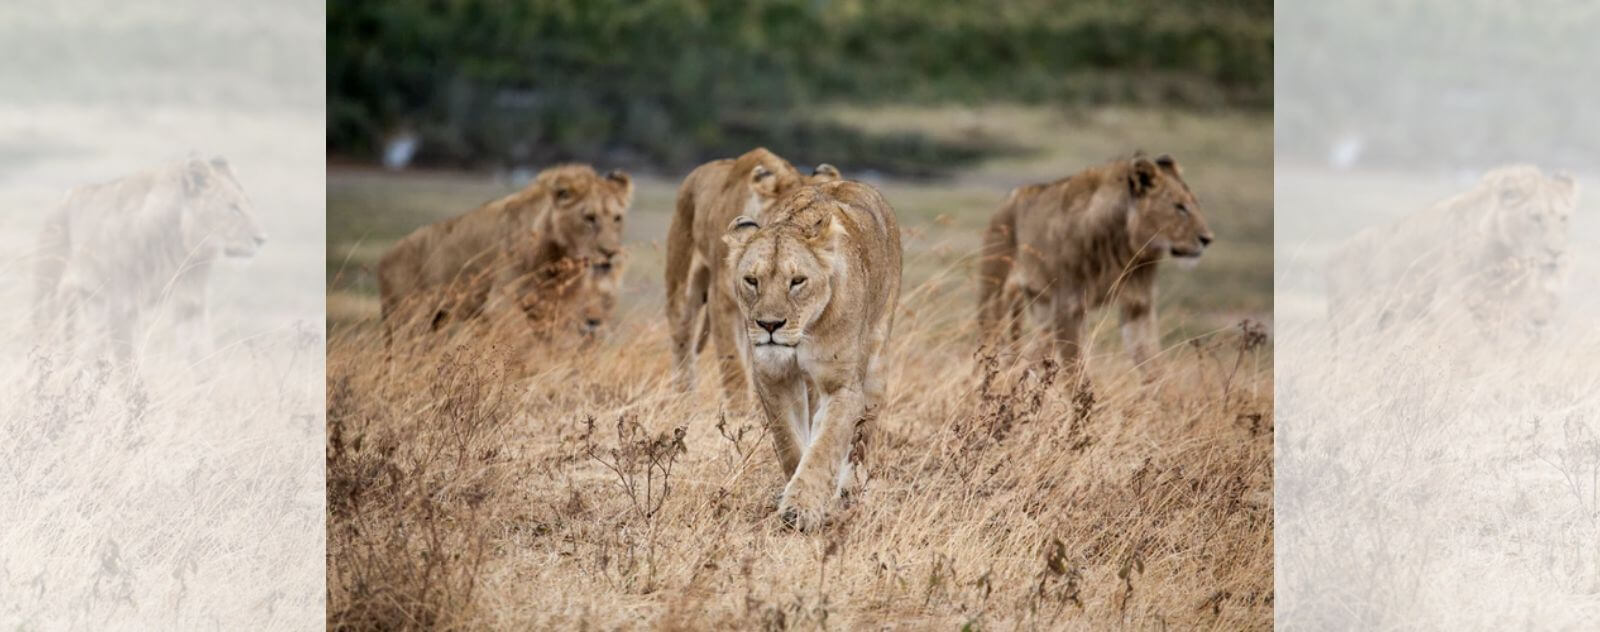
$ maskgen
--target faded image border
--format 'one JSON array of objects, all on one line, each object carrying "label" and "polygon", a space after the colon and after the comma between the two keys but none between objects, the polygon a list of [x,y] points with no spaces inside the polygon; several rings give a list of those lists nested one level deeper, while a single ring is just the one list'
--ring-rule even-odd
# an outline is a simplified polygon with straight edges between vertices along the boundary
[{"label": "faded image border", "polygon": [[305,629],[323,626],[325,593],[323,437],[324,405],[324,7],[306,0],[260,5],[240,1],[119,4],[73,0],[60,3],[11,3],[0,11],[0,120],[0,517],[0,627],[19,629]]},{"label": "faded image border", "polygon": [[1600,89],[1578,77],[1592,76],[1600,9],[1572,2],[1507,3],[1424,0],[1397,7],[1384,3],[1279,3],[1276,15],[1276,390],[1276,625],[1281,629],[1582,629],[1600,616],[1600,328],[1600,207],[1594,190],[1600,179],[1600,116],[1594,108]]}]

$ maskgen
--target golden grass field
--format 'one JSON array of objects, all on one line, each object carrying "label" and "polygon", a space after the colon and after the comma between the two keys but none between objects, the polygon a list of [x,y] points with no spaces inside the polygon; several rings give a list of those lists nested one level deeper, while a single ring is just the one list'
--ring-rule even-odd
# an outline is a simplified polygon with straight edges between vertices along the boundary
[{"label": "golden grass field", "polygon": [[[605,339],[583,350],[528,347],[522,331],[462,327],[425,350],[403,349],[386,363],[370,273],[384,247],[416,226],[458,213],[511,190],[511,185],[478,175],[335,170],[328,177],[328,624],[343,629],[410,627],[560,629],[1095,629],[1112,626],[1265,630],[1273,613],[1272,137],[1269,117],[1183,115],[1121,110],[1074,112],[998,107],[978,110],[840,111],[837,116],[868,127],[904,125],[1017,140],[1036,153],[999,159],[934,183],[871,179],[898,210],[906,255],[902,297],[888,360],[888,401],[866,459],[871,478],[857,501],[819,534],[795,534],[775,517],[774,497],[783,482],[758,419],[720,411],[710,353],[702,356],[695,393],[673,391],[660,276],[663,240],[677,181],[671,176],[637,174],[639,190],[627,227],[631,261],[618,323]],[[1121,351],[1114,314],[1095,314],[1090,389],[1071,388],[1047,365],[1012,370],[976,345],[974,274],[978,232],[1011,186],[1060,176],[1138,148],[1177,155],[1219,239],[1195,271],[1164,270],[1158,309],[1163,336],[1160,377],[1145,385]]]}]

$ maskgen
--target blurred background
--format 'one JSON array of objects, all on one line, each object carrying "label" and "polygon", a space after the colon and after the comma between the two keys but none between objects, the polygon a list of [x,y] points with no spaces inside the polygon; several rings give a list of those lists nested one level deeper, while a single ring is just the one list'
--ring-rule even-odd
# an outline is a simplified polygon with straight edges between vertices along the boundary
[{"label": "blurred background", "polygon": [[1011,187],[1049,180],[1140,150],[1177,156],[1220,239],[1198,271],[1167,276],[1171,327],[1194,333],[1232,324],[1243,316],[1271,319],[1272,6],[1270,2],[1047,2],[1032,0],[968,3],[926,1],[792,0],[745,2],[716,0],[493,2],[408,0],[382,3],[328,3],[329,322],[371,322],[378,314],[371,271],[387,245],[420,225],[464,212],[515,189],[543,167],[562,160],[625,168],[637,175],[638,195],[626,229],[633,256],[623,314],[659,314],[661,247],[678,181],[699,163],[765,145],[803,168],[826,161],[885,190],[908,229],[907,287],[935,278],[950,286],[952,304],[971,305],[971,270],[979,232]]},{"label": "blurred background", "polygon": [[1129,105],[1267,109],[1271,104],[1271,2],[1053,2],[1021,0],[977,4],[919,0],[777,0],[757,2],[710,0],[498,2],[409,0],[383,3],[329,3],[329,149],[336,157],[371,161],[399,136],[417,140],[416,162],[452,166],[535,166],[570,160],[680,170],[762,144],[777,146],[793,161],[829,160],[900,175],[929,175],[1019,147],[977,134],[939,139],[908,131],[874,133],[818,110],[821,105],[854,104],[1013,102],[1056,106]]}]

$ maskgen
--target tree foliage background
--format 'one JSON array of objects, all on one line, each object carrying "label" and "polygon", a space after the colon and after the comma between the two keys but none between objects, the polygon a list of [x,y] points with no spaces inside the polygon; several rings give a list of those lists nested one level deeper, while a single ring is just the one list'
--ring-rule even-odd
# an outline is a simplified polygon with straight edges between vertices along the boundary
[{"label": "tree foliage background", "polygon": [[384,2],[330,1],[328,5],[328,144],[331,155],[361,160],[374,158],[387,135],[406,129],[422,138],[421,161],[458,166],[515,165],[574,159],[675,169],[762,143],[780,148],[802,163],[823,159],[859,167],[915,174],[1001,149],[979,142],[934,141],[914,134],[866,135],[814,115],[814,107],[831,103],[966,103],[998,101],[1073,104],[1131,103],[1203,108],[1272,107],[1272,5],[1269,0],[1223,2],[1138,0],[948,2],[935,0],[549,0],[523,3],[488,0],[396,0]]}]

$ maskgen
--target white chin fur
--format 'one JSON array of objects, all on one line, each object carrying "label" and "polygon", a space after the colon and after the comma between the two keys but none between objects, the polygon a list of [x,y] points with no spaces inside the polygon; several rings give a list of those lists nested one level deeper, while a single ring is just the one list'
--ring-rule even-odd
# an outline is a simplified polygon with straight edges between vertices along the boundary
[{"label": "white chin fur", "polygon": [[1196,268],[1200,260],[1200,256],[1175,256],[1170,258],[1182,269],[1189,270]]}]

